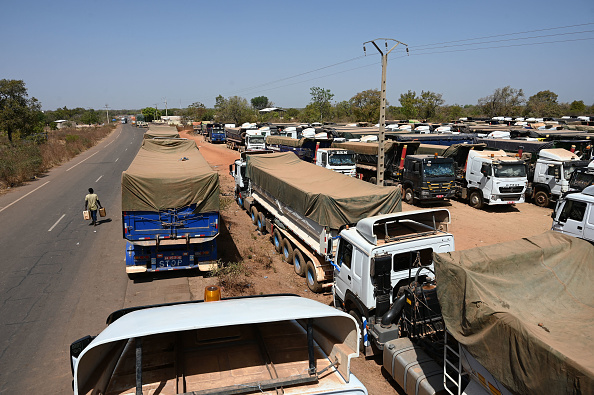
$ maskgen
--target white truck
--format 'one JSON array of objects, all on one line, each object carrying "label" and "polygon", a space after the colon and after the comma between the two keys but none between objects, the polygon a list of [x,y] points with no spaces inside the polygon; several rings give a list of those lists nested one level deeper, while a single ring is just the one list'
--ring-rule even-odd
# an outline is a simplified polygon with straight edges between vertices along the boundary
[{"label": "white truck", "polygon": [[570,179],[573,172],[577,169],[586,168],[588,165],[588,161],[583,161],[574,153],[562,148],[555,148],[551,149],[543,149],[539,151],[538,158],[530,175],[530,181],[527,196],[531,197],[536,205],[543,207],[548,207],[551,200],[558,200],[562,195],[570,190]]},{"label": "white truck", "polygon": [[266,132],[256,129],[234,128],[229,128],[225,130],[225,139],[227,147],[241,152],[248,151],[261,150],[265,149]]},{"label": "white truck", "polygon": [[443,153],[443,157],[453,157],[457,165],[454,191],[457,197],[468,201],[470,206],[478,209],[486,205],[505,205],[521,203],[525,202],[525,194],[528,182],[525,163],[519,158],[510,156],[502,150],[494,151],[479,150],[474,148],[483,149],[483,145],[457,144],[449,148]]},{"label": "white truck", "polygon": [[71,344],[70,351],[74,394],[244,394],[251,393],[274,394],[319,394],[367,395],[366,387],[351,373],[351,359],[359,355],[358,343],[359,329],[352,317],[331,307],[313,300],[291,295],[266,295],[266,296],[234,298],[210,301],[195,301],[131,308],[113,312],[107,320],[108,326],[96,337],[86,336]]},{"label": "white truck", "polygon": [[[307,285],[315,293],[332,287],[336,252],[339,238],[357,236],[345,228],[358,229],[359,225],[366,226],[364,220],[379,215],[384,223],[385,217],[398,216],[401,209],[401,189],[397,187],[383,187],[372,185],[358,179],[346,176],[303,161],[291,152],[259,155],[246,155],[246,161],[239,159],[231,166],[230,173],[235,179],[238,203],[250,213],[253,222],[261,232],[271,234],[276,251],[280,253],[285,261],[293,264],[295,273],[306,278]],[[375,240],[388,249],[398,249],[398,243]],[[357,253],[356,259],[364,266],[373,258]],[[375,245],[371,238],[364,243],[370,251]]]},{"label": "white truck", "polygon": [[552,230],[569,235],[587,240],[594,243],[594,185],[586,187],[582,192],[565,194],[565,197],[559,200],[552,215],[553,221]]},{"label": "white truck", "polygon": [[356,177],[356,161],[354,152],[338,148],[319,148],[316,152],[315,164],[317,165],[351,177]]}]

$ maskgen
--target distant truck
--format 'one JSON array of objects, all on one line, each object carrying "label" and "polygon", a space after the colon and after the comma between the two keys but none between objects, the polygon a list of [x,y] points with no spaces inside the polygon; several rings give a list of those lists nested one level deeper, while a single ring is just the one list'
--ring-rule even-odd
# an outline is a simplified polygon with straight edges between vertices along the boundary
[{"label": "distant truck", "polygon": [[580,192],[568,193],[561,199],[557,203],[556,207],[552,215],[553,221],[552,230],[561,233],[584,239],[594,243],[594,185],[590,185]]},{"label": "distant truck", "polygon": [[356,177],[356,161],[355,154],[351,151],[346,150],[339,148],[317,148],[316,153],[315,164],[324,168],[352,177]]},{"label": "distant truck", "polygon": [[266,147],[265,138],[266,140],[266,134],[255,129],[235,128],[228,128],[225,130],[226,136],[226,144],[228,148],[242,152],[247,151],[264,150]]},{"label": "distant truck", "polygon": [[486,205],[505,205],[516,204],[525,202],[525,194],[528,182],[525,162],[517,157],[510,156],[501,150],[495,151],[485,151],[485,144],[456,144],[445,150],[442,156],[454,158],[455,170],[454,191],[457,198],[468,201],[470,206],[479,209]]},{"label": "distant truck", "polygon": [[[241,394],[256,393],[296,395],[367,395],[366,387],[351,373],[351,360],[359,355],[358,339],[360,329],[350,315],[313,300],[292,295],[266,295],[207,301],[194,301],[128,308],[114,312],[107,319],[107,326],[98,336],[86,336],[71,344],[70,353],[74,394]],[[215,287],[207,287],[205,300],[213,299]]]},{"label": "distant truck", "polygon": [[203,128],[205,128],[205,140],[210,143],[223,143],[226,141],[226,137],[224,124],[218,123],[206,123],[208,124],[203,124]]},{"label": "distant truck", "polygon": [[[446,158],[433,154],[414,154],[419,148],[419,143],[386,142],[385,147],[384,176],[386,185],[402,184],[404,192],[404,201],[411,204],[445,200],[454,197],[453,183],[454,179],[454,162],[452,158]],[[377,171],[378,143],[346,142],[348,143],[336,143],[332,146],[349,149],[356,153],[357,163],[357,170],[364,180],[376,183]]]},{"label": "distant truck", "polygon": [[266,148],[278,152],[292,152],[304,161],[312,163],[316,162],[316,151],[321,148],[329,148],[333,142],[327,139],[321,140],[317,140],[314,138],[309,138],[303,137],[296,139],[284,136],[277,136],[271,135],[266,138]]},{"label": "distant truck", "polygon": [[216,238],[219,233],[219,184],[218,173],[212,169],[199,152],[193,140],[179,139],[144,139],[139,152],[127,170],[122,173],[122,228],[123,236],[126,240],[126,271],[131,278],[140,273],[196,268],[203,271],[211,270],[217,266],[217,251]]},{"label": "distant truck", "polygon": [[594,254],[594,245],[552,232],[503,243],[456,252],[434,254],[435,279],[419,280],[401,290],[396,297],[399,310],[393,313],[399,317],[400,337],[385,343],[382,365],[408,395],[445,393],[461,395],[559,394],[594,394],[594,371],[591,355],[583,350],[594,349],[594,341],[587,326],[568,326],[568,322],[591,321],[594,299],[589,279],[594,271],[594,260],[588,258]]},{"label": "distant truck", "polygon": [[562,195],[570,190],[570,181],[572,173],[578,169],[587,169],[588,161],[580,160],[578,156],[571,152],[562,148],[554,148],[550,149],[543,149],[538,152],[538,158],[534,165],[531,166],[531,171],[529,171],[529,182],[527,191],[527,195],[531,197],[536,205],[543,207],[548,207],[551,200],[558,200]]}]

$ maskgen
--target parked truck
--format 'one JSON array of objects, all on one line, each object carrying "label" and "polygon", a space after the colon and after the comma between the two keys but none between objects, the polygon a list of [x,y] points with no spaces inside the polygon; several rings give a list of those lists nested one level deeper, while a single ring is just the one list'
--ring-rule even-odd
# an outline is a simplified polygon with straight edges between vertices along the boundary
[{"label": "parked truck", "polygon": [[354,152],[340,148],[317,148],[315,155],[315,164],[324,168],[352,177],[356,177],[356,158]]},{"label": "parked truck", "polygon": [[255,129],[237,128],[226,128],[225,130],[227,147],[241,152],[245,151],[262,150],[266,148],[265,140],[266,138],[266,134]]},{"label": "parked truck", "polygon": [[224,124],[218,123],[207,123],[202,126],[206,129],[204,133],[206,141],[212,143],[224,143],[226,140],[226,134]]},{"label": "parked truck", "polygon": [[594,185],[590,185],[580,192],[571,192],[566,194],[558,201],[555,209],[552,215],[553,221],[552,230],[561,233],[584,239],[594,243]]},{"label": "parked truck", "polygon": [[[594,394],[594,363],[590,351],[594,346],[590,329],[594,297],[591,291],[594,245],[549,231],[543,234],[494,245],[455,252],[434,254],[435,279],[413,283],[402,291],[399,323],[402,337],[387,342],[383,355],[383,366],[408,395],[446,393],[459,395],[528,394]],[[569,325],[577,321],[581,325]]]},{"label": "parked truck", "polygon": [[507,205],[525,202],[525,194],[528,182],[525,162],[516,156],[510,156],[501,150],[495,151],[485,151],[485,144],[455,144],[444,151],[443,156],[447,158],[453,158],[455,163],[455,170],[454,191],[456,197],[468,201],[470,206],[478,209],[486,205]]},{"label": "parked truck", "polygon": [[208,287],[205,293],[205,300],[136,307],[116,311],[107,318],[107,326],[99,335],[83,337],[70,345],[70,361],[72,369],[74,394],[237,394],[260,393],[265,394],[342,395],[367,395],[367,390],[351,371],[351,360],[359,355],[358,341],[359,329],[356,322],[347,314],[313,300],[292,295],[272,295],[233,298],[217,300],[215,287]]},{"label": "parked truck", "polygon": [[327,139],[317,140],[314,138],[309,138],[303,137],[296,139],[284,136],[271,136],[266,137],[266,148],[278,152],[292,152],[304,161],[312,163],[316,162],[316,151],[322,148],[329,148],[333,142]]},{"label": "parked truck", "polygon": [[144,139],[141,148],[127,170],[122,173],[122,226],[123,236],[126,240],[126,272],[132,277],[139,273],[181,269],[197,268],[201,270],[209,270],[217,266],[216,238],[219,233],[219,184],[218,173],[212,169],[199,152],[193,140],[179,139]]},{"label": "parked truck", "polygon": [[[405,202],[412,204],[419,202],[442,201],[453,197],[454,163],[453,158],[445,158],[435,154],[415,154],[421,145],[416,142],[405,143],[389,141],[385,143],[384,165],[385,185],[402,184]],[[336,143],[332,146],[349,149],[356,153],[357,170],[363,179],[375,183],[377,174],[378,143],[347,142],[349,143]]]},{"label": "parked truck", "polygon": [[574,171],[571,175],[569,182],[569,191],[582,191],[587,187],[594,184],[594,160],[589,162],[588,166],[585,168],[579,168]]},{"label": "parked truck", "polygon": [[571,152],[562,148],[552,148],[550,149],[543,149],[538,152],[538,158],[528,171],[529,181],[527,195],[531,197],[536,205],[543,207],[548,207],[551,200],[557,201],[562,195],[570,190],[570,180],[572,173],[578,169],[585,169],[588,165],[588,161],[580,160],[578,156]]}]

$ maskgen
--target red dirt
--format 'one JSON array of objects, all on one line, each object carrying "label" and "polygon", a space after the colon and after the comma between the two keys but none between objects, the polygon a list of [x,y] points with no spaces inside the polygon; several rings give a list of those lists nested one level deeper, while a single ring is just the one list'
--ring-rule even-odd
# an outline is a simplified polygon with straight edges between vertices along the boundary
[{"label": "red dirt", "polygon": [[[234,180],[229,174],[229,165],[241,156],[238,152],[227,149],[225,145],[217,145],[204,142],[203,137],[180,132],[180,136],[195,140],[203,156],[220,175],[221,197],[221,234],[218,240],[219,255],[223,262],[237,262],[242,260],[249,273],[244,279],[249,286],[243,290],[242,294],[258,294],[291,293],[310,298],[330,305],[332,301],[332,293],[316,294],[309,291],[304,279],[295,274],[292,266],[282,261],[274,249],[268,234],[262,235],[251,222],[249,215],[234,202]],[[454,234],[457,251],[516,239],[542,233],[551,227],[551,209],[543,208],[527,203],[514,206],[489,207],[479,210],[473,209],[463,202],[451,201],[440,206],[449,210],[452,218],[449,231]],[[367,388],[370,394],[380,394],[402,393],[400,387],[381,372],[381,357],[369,360],[362,356],[353,360],[352,371]],[[205,280],[200,278],[189,278],[193,295],[197,298],[201,298]],[[403,202],[403,211],[419,209]],[[233,292],[223,291],[224,296],[232,296]]]}]

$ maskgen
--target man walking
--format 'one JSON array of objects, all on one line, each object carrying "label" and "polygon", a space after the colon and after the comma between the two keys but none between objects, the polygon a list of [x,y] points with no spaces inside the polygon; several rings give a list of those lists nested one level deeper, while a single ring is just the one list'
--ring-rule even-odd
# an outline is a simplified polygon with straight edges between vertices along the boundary
[{"label": "man walking", "polygon": [[90,210],[92,222],[91,225],[96,226],[97,224],[97,210],[102,207],[97,194],[95,194],[93,188],[88,189],[89,194],[86,195],[85,200],[85,210]]}]

